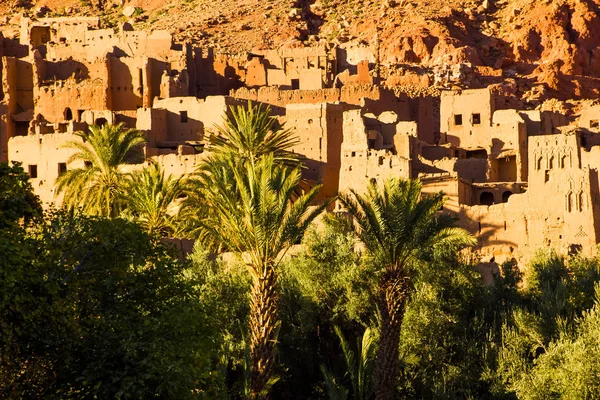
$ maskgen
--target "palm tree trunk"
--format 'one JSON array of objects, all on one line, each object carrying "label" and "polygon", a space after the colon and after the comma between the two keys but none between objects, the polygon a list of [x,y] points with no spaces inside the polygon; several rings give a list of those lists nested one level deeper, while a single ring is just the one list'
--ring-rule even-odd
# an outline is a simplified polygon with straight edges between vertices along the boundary
[{"label": "palm tree trunk", "polygon": [[375,390],[376,400],[394,400],[398,372],[399,344],[401,326],[404,313],[404,308],[407,292],[407,288],[408,278],[400,275],[399,273],[389,271],[384,274],[380,281],[379,295],[378,304],[381,316],[380,343],[377,354],[374,377],[375,379]]},{"label": "palm tree trunk", "polygon": [[278,317],[278,295],[276,289],[276,273],[271,265],[264,265],[261,269],[258,279],[254,281],[251,293],[250,326],[250,352],[251,374],[251,387],[250,400],[265,399],[264,389],[273,373],[279,322]]}]

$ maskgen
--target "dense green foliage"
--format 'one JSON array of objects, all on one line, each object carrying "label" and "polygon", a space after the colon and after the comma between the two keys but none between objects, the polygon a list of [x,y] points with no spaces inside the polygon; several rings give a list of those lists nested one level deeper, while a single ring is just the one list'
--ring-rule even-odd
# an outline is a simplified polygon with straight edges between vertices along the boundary
[{"label": "dense green foliage", "polygon": [[[383,341],[382,283],[400,283],[390,293],[400,321],[393,348],[398,371],[392,377],[392,397],[408,399],[600,399],[600,259],[541,253],[527,265],[504,262],[487,285],[477,268],[477,262],[456,251],[471,239],[452,226],[453,219],[438,212],[444,195],[421,196],[419,182],[391,180],[381,187],[371,186],[367,195],[353,194],[341,198],[354,221],[345,214],[324,214],[317,224],[310,224],[325,205],[311,207],[317,189],[303,192],[298,159],[286,149],[295,139],[259,107],[236,108],[213,140],[213,154],[192,179],[169,177],[155,164],[127,173],[123,168],[144,138],[119,126],[94,127],[76,147],[76,160],[92,162],[84,169],[68,171],[59,182],[69,210],[44,213],[21,166],[0,165],[0,398],[19,399],[39,398],[56,399],[104,398],[225,399],[259,398],[270,391],[269,399],[372,399],[377,397],[377,364]],[[197,239],[192,253],[185,259],[160,237],[186,232]]]},{"label": "dense green foliage", "polygon": [[169,398],[190,398],[193,389],[202,390],[210,387],[213,362],[206,355],[212,347],[214,338],[194,280],[185,276],[185,270],[170,256],[169,251],[144,233],[135,225],[122,220],[107,220],[59,213],[47,216],[48,223],[41,223],[27,232],[14,229],[1,232],[3,251],[11,255],[0,260],[0,274],[3,285],[0,307],[2,334],[1,338],[0,393],[14,398],[85,398],[95,396],[102,398],[134,398],[159,396]]},{"label": "dense green foliage", "polygon": [[455,218],[447,213],[440,212],[445,200],[443,192],[424,196],[421,192],[422,186],[420,181],[390,178],[381,187],[372,181],[364,194],[351,190],[349,194],[342,194],[339,199],[349,214],[353,217],[356,236],[365,247],[367,256],[371,258],[376,272],[377,288],[372,300],[377,304],[377,328],[380,335],[374,372],[375,393],[378,400],[394,400],[397,382],[399,372],[399,340],[407,302],[412,291],[412,285],[420,256],[441,247],[447,248],[457,251],[466,246],[475,244],[474,238],[463,229],[454,226]]},{"label": "dense green foliage", "polygon": [[29,177],[18,163],[15,163],[11,166],[0,162],[0,229],[6,228],[17,223],[21,220],[26,223],[36,217],[41,216],[42,211],[39,199],[34,195],[33,190],[29,181]]},{"label": "dense green foliage", "polygon": [[[174,259],[169,250],[131,222],[58,212],[39,220],[40,208],[20,166],[3,167],[2,190],[12,208],[0,231],[0,278],[3,288],[0,297],[0,395],[5,398],[29,398],[244,398],[248,392],[248,327],[250,276],[239,258],[214,258],[198,243],[187,264]],[[419,255],[400,336],[398,398],[578,399],[599,397],[598,366],[600,323],[598,308],[599,259],[578,257],[563,258],[553,253],[539,255],[521,274],[514,264],[506,263],[492,285],[486,285],[473,265],[448,248],[433,248]],[[374,351],[377,345],[376,268],[372,258],[355,251],[357,242],[347,219],[330,215],[304,235],[302,248],[292,253],[278,269],[281,322],[275,372],[280,378],[271,395],[272,399],[372,399]]]}]

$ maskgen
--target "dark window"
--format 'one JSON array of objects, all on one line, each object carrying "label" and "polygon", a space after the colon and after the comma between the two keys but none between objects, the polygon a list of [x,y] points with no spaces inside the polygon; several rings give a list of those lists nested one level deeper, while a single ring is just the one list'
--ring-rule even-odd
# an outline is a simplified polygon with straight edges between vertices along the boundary
[{"label": "dark window", "polygon": [[292,90],[298,90],[299,88],[299,79],[291,79],[291,84]]},{"label": "dark window", "polygon": [[27,136],[28,134],[29,126],[29,122],[27,121],[16,121],[15,124],[16,131],[15,134],[17,136]]},{"label": "dark window", "polygon": [[454,122],[456,126],[461,126],[463,123],[462,118],[462,114],[455,114],[454,117]]},{"label": "dark window", "polygon": [[107,124],[108,121],[104,118],[97,118],[95,121],[95,125],[99,126],[100,127],[106,124]]},{"label": "dark window", "polygon": [[481,124],[481,117],[479,113],[476,113],[472,114],[472,121],[473,125],[476,125]]},{"label": "dark window", "polygon": [[590,120],[590,122],[589,124],[591,129],[598,129],[600,126],[599,120]]},{"label": "dark window", "polygon": [[71,110],[70,108],[66,108],[64,112],[64,119],[67,121],[69,121],[73,119],[73,115]]},{"label": "dark window", "polygon": [[66,172],[67,172],[67,164],[65,163],[58,163],[58,175],[60,176]]},{"label": "dark window", "polygon": [[187,111],[181,111],[180,114],[181,123],[187,123],[188,121],[188,116]]},{"label": "dark window", "polygon": [[85,168],[91,168],[93,165],[91,161],[84,161],[84,164]]},{"label": "dark window", "polygon": [[351,152],[351,156],[354,157],[356,156],[356,152],[352,151],[354,152]]},{"label": "dark window", "polygon": [[38,175],[37,170],[37,165],[29,165],[28,168],[28,172],[31,178],[37,178]]},{"label": "dark window", "polygon": [[487,158],[487,154],[486,150],[482,149],[480,150],[470,150],[466,151],[466,157],[467,159],[476,158],[481,159],[485,159]]},{"label": "dark window", "polygon": [[502,195],[502,202],[507,202],[509,198],[513,193],[510,191],[505,191]]},{"label": "dark window", "polygon": [[493,193],[485,191],[480,194],[480,204],[489,206],[494,204],[494,197]]}]

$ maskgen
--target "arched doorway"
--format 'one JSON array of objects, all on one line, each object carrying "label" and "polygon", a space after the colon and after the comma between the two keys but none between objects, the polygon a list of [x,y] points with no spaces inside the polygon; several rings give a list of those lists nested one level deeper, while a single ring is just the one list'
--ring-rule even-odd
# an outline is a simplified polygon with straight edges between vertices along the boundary
[{"label": "arched doorway", "polygon": [[104,118],[97,118],[95,121],[95,125],[99,126],[103,126],[103,125],[107,124],[107,120]]},{"label": "arched doorway", "polygon": [[504,191],[502,195],[502,202],[505,203],[507,202],[509,198],[513,193],[510,191]]},{"label": "arched doorway", "polygon": [[488,205],[486,206],[492,205],[495,203],[494,198],[494,194],[490,192],[485,191],[480,193],[480,204],[483,205]]},{"label": "arched doorway", "polygon": [[71,110],[68,106],[64,111],[64,120],[69,121],[73,120],[73,115]]}]

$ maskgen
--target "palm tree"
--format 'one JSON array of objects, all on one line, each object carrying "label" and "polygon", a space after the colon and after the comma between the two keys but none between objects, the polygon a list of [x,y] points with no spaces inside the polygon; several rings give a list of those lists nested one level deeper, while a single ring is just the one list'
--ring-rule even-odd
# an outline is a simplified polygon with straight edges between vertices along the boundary
[{"label": "palm tree", "polygon": [[457,249],[463,246],[474,244],[474,240],[464,229],[453,227],[455,219],[448,215],[439,212],[445,201],[443,192],[421,197],[422,184],[418,181],[391,178],[380,188],[374,182],[369,185],[367,193],[362,195],[353,191],[340,197],[342,203],[350,214],[354,217],[356,234],[376,263],[380,266],[376,299],[379,313],[380,335],[374,374],[376,400],[393,400],[398,372],[399,339],[405,303],[410,293],[410,267],[420,250],[438,246],[450,246]]},{"label": "palm tree", "polygon": [[157,233],[161,235],[173,234],[177,229],[178,199],[185,196],[188,189],[186,176],[175,177],[166,175],[158,163],[152,162],[149,166],[130,174],[123,187],[126,194],[124,215],[135,221],[150,233]]},{"label": "palm tree", "polygon": [[78,161],[84,163],[85,167],[69,170],[59,176],[56,182],[56,194],[64,193],[63,205],[69,208],[82,207],[83,211],[89,214],[110,217],[117,216],[121,208],[121,188],[127,174],[123,171],[123,165],[128,163],[133,155],[135,149],[139,148],[146,141],[144,133],[136,130],[124,128],[123,123],[115,125],[105,124],[101,126],[91,125],[88,131],[75,133],[84,141],[70,141],[64,147],[75,150],[74,154],[68,159],[68,164]]},{"label": "palm tree", "polygon": [[[217,182],[222,185],[228,185],[232,193],[236,193],[233,169],[237,168],[243,168],[248,162],[252,165],[265,155],[271,155],[275,163],[294,168],[301,165],[299,157],[288,149],[300,142],[293,134],[293,131],[284,129],[274,117],[270,116],[271,108],[260,104],[253,106],[249,100],[246,106],[229,106],[229,112],[225,117],[222,125],[215,127],[216,132],[210,138],[209,154],[194,174],[189,178],[190,186],[197,189],[189,192],[182,209],[181,218],[182,222],[181,229],[193,237],[197,237],[199,227],[202,221],[211,211],[205,201],[206,190],[213,190]],[[236,159],[235,168],[233,168],[230,159]],[[302,182],[302,188],[308,187]]]},{"label": "palm tree", "polygon": [[275,118],[270,115],[271,110],[269,106],[264,107],[260,104],[253,106],[249,100],[247,106],[230,107],[230,115],[225,118],[222,126],[216,126],[216,134],[210,137],[210,150],[217,158],[224,153],[232,153],[236,155],[241,163],[248,161],[252,163],[264,155],[272,154],[275,162],[297,167],[299,163],[299,157],[288,149],[299,143],[292,130],[284,129]]},{"label": "palm tree", "polygon": [[[372,386],[372,371],[374,356],[377,346],[377,340],[376,335],[371,328],[367,328],[363,333],[362,337],[357,340],[356,352],[351,348],[350,344],[339,327],[334,325],[334,330],[340,341],[348,375],[352,386],[353,399],[358,400],[366,400],[370,399],[373,393]],[[345,400],[348,395],[348,390],[344,387],[336,382],[333,376],[324,365],[321,365],[321,371],[324,376],[326,389],[329,400]]]},{"label": "palm tree", "polygon": [[273,155],[266,155],[253,162],[240,166],[234,158],[222,158],[220,167],[214,167],[217,171],[221,168],[229,172],[215,176],[212,185],[200,188],[208,211],[199,228],[200,240],[213,248],[223,248],[241,254],[252,277],[251,302],[249,321],[250,329],[250,340],[251,400],[267,396],[273,372],[279,325],[278,309],[277,268],[289,248],[298,241],[310,223],[319,215],[326,205],[310,207],[320,187],[316,187],[298,196],[294,196],[301,179],[300,168],[289,168],[275,163]]}]

